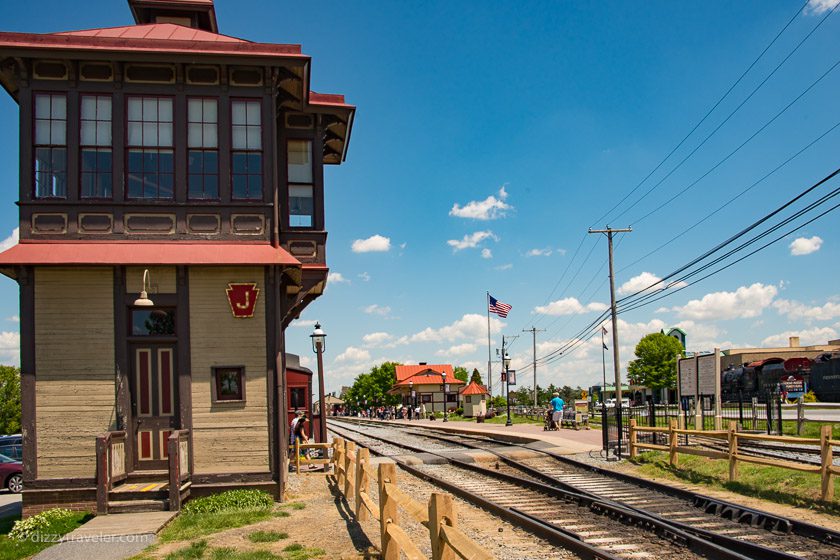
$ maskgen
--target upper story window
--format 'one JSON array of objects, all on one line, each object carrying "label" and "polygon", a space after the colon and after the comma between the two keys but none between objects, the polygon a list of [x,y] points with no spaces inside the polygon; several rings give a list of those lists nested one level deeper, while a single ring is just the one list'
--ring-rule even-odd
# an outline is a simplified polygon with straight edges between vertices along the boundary
[{"label": "upper story window", "polygon": [[312,142],[308,140],[289,140],[287,144],[288,177],[289,185],[289,227],[312,227],[314,214],[313,183]]},{"label": "upper story window", "polygon": [[67,119],[66,104],[66,96],[62,94],[35,94],[35,170],[35,197],[40,198],[65,198],[67,194],[67,152],[66,129]]},{"label": "upper story window", "polygon": [[188,102],[188,174],[189,198],[194,199],[214,200],[219,198],[218,124],[218,103],[217,99],[197,98],[190,98]]},{"label": "upper story window", "polygon": [[259,200],[263,199],[262,182],[263,175],[262,162],[262,145],[261,106],[259,100],[233,100],[231,104],[232,130],[231,176],[232,184],[232,199]]},{"label": "upper story window", "polygon": [[81,176],[81,198],[88,198],[111,199],[113,192],[112,143],[112,101],[110,96],[104,95],[82,95],[81,100],[80,130]]},{"label": "upper story window", "polygon": [[127,126],[127,172],[128,198],[143,199],[172,199],[174,182],[173,125],[173,100],[167,97],[144,97],[128,97]]}]

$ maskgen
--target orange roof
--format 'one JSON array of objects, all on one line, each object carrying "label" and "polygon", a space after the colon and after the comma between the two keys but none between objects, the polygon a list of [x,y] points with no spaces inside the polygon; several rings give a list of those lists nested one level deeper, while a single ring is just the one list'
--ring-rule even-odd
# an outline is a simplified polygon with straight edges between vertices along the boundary
[{"label": "orange roof", "polygon": [[473,381],[471,381],[464,389],[461,393],[461,395],[479,395],[490,394],[484,386]]},{"label": "orange roof", "polygon": [[398,383],[418,373],[427,370],[431,370],[435,372],[446,372],[448,379],[455,380],[453,366],[449,364],[421,364],[417,365],[396,365],[396,378]]},{"label": "orange roof", "polygon": [[109,38],[138,39],[164,39],[186,41],[223,42],[252,43],[243,39],[192,28],[172,23],[157,23],[153,24],[145,24],[116,27],[52,33],[52,35]]}]

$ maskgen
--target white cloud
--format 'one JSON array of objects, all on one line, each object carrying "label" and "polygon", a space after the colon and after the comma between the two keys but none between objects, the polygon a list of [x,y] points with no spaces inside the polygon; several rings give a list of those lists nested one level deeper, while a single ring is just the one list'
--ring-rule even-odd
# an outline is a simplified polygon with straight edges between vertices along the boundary
[{"label": "white cloud", "polygon": [[299,356],[299,364],[304,367],[310,367],[310,366],[314,365],[314,360],[310,356],[310,355],[305,354]]},{"label": "white cloud", "polygon": [[[447,326],[436,329],[429,327],[409,337],[411,342],[428,342],[451,341],[466,339],[475,341],[486,340],[487,332],[487,317],[479,314],[466,314],[461,318]],[[494,317],[490,317],[490,328],[492,334],[500,332],[504,322]]]},{"label": "white cloud", "polygon": [[14,228],[11,234],[0,243],[0,252],[4,251],[19,243],[19,228]]},{"label": "white cloud", "polygon": [[366,239],[357,239],[352,244],[352,251],[356,253],[379,252],[386,252],[390,250],[390,238],[377,234],[376,234]]},{"label": "white cloud", "polygon": [[551,302],[545,306],[538,306],[534,309],[534,313],[556,316],[563,315],[581,314],[589,312],[604,311],[610,307],[604,303],[594,302],[583,305],[575,297],[570,297]]},{"label": "white cloud", "polygon": [[461,207],[459,204],[455,203],[449,213],[450,216],[480,220],[491,220],[504,217],[507,211],[513,208],[505,202],[508,195],[503,185],[499,190],[498,197],[491,195],[482,201],[472,201]]},{"label": "white cloud", "polygon": [[683,287],[687,285],[686,282],[681,281],[669,283],[659,283],[663,280],[651,272],[644,272],[632,278],[620,286],[617,291],[619,295],[633,294],[644,291],[650,292],[659,290],[665,287]]},{"label": "white cloud", "polygon": [[371,278],[368,272],[362,272],[357,275],[361,280],[365,282],[369,282]]},{"label": "white cloud", "polygon": [[362,340],[365,345],[369,347],[374,347],[382,345],[385,343],[390,341],[393,337],[391,334],[384,332],[373,332],[375,333],[370,333],[363,336]]},{"label": "white cloud", "polygon": [[18,323],[20,322],[20,318],[19,315],[13,315],[11,316],[6,318],[6,320],[14,323]]},{"label": "white cloud", "polygon": [[292,322],[289,326],[295,328],[309,328],[314,327],[317,321],[315,320],[305,320],[299,319]]},{"label": "white cloud", "polygon": [[351,282],[350,280],[344,277],[341,273],[337,272],[330,272],[327,279],[328,283],[333,283],[337,284],[344,283],[350,284]]},{"label": "white cloud", "polygon": [[528,250],[525,255],[526,257],[545,256],[552,256],[553,250],[549,247],[544,248],[536,248]]},{"label": "white cloud", "polygon": [[363,311],[368,314],[376,315],[385,316],[389,315],[391,311],[391,307],[387,306],[381,306],[377,304],[373,304],[363,308]]},{"label": "white cloud", "polygon": [[790,320],[831,320],[840,316],[840,303],[828,302],[821,306],[809,306],[797,301],[779,299],[774,302],[773,306],[780,314],[787,315]]},{"label": "white cloud", "polygon": [[462,240],[448,240],[447,244],[451,246],[455,252],[469,248],[476,248],[480,243],[486,239],[491,239],[498,242],[498,237],[491,231],[487,230],[485,231],[478,231],[464,236]]},{"label": "white cloud", "polygon": [[481,251],[481,257],[485,259],[490,259],[493,257],[492,252],[489,248],[483,248]]},{"label": "white cloud", "polygon": [[369,361],[371,358],[369,351],[351,346],[348,346],[343,352],[336,357],[335,362],[358,362]]},{"label": "white cloud", "polygon": [[513,268],[513,264],[511,263],[508,263],[494,267],[495,270],[504,271],[509,270]]},{"label": "white cloud", "polygon": [[762,341],[762,345],[766,347],[785,347],[789,345],[789,337],[794,336],[799,336],[801,345],[805,346],[826,344],[828,340],[832,340],[837,338],[837,331],[830,327],[815,327],[810,329],[794,331],[788,331],[767,337]]},{"label": "white cloud", "polygon": [[468,343],[464,343],[462,344],[454,345],[449,348],[445,350],[440,350],[436,352],[436,355],[441,356],[461,356],[469,354],[475,352],[477,348],[476,344]]},{"label": "white cloud", "polygon": [[838,0],[809,0],[806,10],[806,13],[817,15],[819,15],[829,11],[838,3]]},{"label": "white cloud", "polygon": [[8,331],[0,332],[0,363],[15,366],[19,366],[20,362],[20,336],[19,332]]},{"label": "white cloud", "polygon": [[818,236],[814,236],[810,238],[799,237],[789,244],[791,256],[799,256],[811,254],[819,250],[824,240]]},{"label": "white cloud", "polygon": [[762,314],[763,309],[769,306],[779,290],[774,286],[755,283],[748,287],[744,286],[740,287],[734,292],[718,292],[706,294],[701,300],[690,300],[685,306],[672,308],[680,317],[691,319],[715,319],[719,320],[756,317]]}]

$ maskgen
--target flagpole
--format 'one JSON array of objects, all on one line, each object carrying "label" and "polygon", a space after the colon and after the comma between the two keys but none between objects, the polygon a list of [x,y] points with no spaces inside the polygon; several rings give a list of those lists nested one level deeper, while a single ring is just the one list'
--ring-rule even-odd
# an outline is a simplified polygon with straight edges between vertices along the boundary
[{"label": "flagpole", "polygon": [[487,326],[488,348],[488,357],[487,384],[491,401],[492,399],[492,363],[491,342],[490,323],[489,298],[489,290],[486,294],[486,299],[485,306],[487,314]]}]

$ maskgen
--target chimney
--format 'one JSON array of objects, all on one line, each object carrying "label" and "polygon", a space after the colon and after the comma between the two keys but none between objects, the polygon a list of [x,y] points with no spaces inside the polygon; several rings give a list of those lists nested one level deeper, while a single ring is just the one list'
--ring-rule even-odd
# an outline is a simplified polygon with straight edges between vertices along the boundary
[{"label": "chimney", "polygon": [[800,345],[800,337],[798,336],[790,336],[789,339],[789,346],[792,348],[799,347]]},{"label": "chimney", "polygon": [[427,362],[419,362],[418,366],[419,365],[423,366],[427,365]]}]

